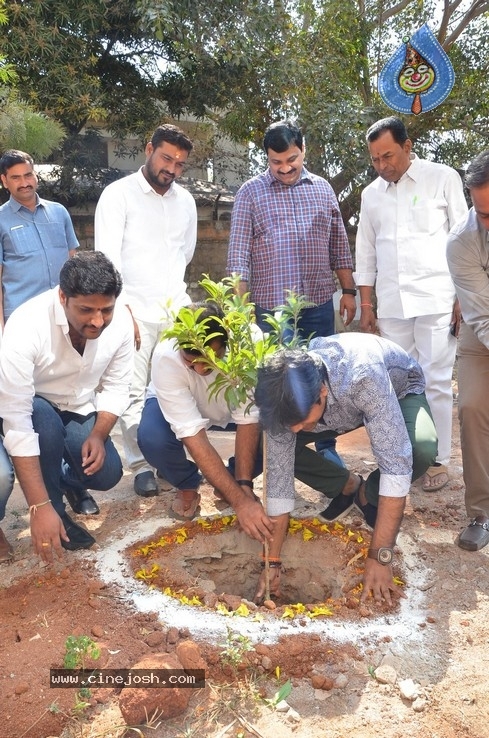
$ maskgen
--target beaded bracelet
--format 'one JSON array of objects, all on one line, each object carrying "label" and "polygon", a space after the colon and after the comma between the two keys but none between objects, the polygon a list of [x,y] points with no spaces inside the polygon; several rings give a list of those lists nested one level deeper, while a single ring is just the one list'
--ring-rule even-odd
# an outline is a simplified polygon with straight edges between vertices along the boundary
[{"label": "beaded bracelet", "polygon": [[51,502],[50,498],[40,503],[29,506],[29,513],[35,515],[37,512],[38,508],[51,503]]}]

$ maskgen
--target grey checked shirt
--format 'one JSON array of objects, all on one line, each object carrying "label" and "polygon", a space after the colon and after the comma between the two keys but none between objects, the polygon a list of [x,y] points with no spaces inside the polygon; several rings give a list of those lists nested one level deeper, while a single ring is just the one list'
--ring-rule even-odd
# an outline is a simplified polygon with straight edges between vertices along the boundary
[{"label": "grey checked shirt", "polygon": [[[311,340],[308,352],[319,355],[327,371],[325,382],[328,390],[327,402],[322,420],[316,427],[316,431],[331,430],[341,434],[365,425],[381,475],[379,494],[399,498],[408,494],[412,473],[412,447],[398,400],[409,394],[422,394],[426,388],[423,373],[418,363],[396,344],[380,337],[352,332]],[[267,436],[267,510],[269,515],[279,515],[294,510],[294,466],[296,434],[285,428],[283,433]]]}]

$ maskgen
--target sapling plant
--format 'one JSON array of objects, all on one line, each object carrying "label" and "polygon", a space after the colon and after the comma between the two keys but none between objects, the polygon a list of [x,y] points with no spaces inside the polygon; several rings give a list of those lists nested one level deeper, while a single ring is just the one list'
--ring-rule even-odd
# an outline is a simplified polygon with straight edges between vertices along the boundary
[{"label": "sapling plant", "polygon": [[[217,334],[207,334],[210,318],[202,317],[203,308],[183,307],[177,314],[171,327],[163,333],[162,339],[175,339],[181,348],[200,352],[200,360],[216,372],[215,378],[209,387],[210,398],[222,393],[230,409],[243,405],[249,410],[253,404],[259,368],[279,348],[286,345],[290,348],[306,347],[307,341],[300,338],[298,328],[299,317],[302,310],[313,305],[304,298],[289,291],[285,303],[277,308],[266,320],[270,330],[263,332],[259,330],[255,321],[253,304],[248,301],[249,294],[238,295],[238,285],[240,280],[238,276],[228,277],[217,283],[205,275],[199,284],[206,294],[205,301],[213,301],[222,309],[223,318],[211,318],[223,326],[228,337],[226,354],[220,358],[208,344]],[[268,542],[264,545],[266,586],[265,598],[270,599],[268,555]],[[266,437],[264,437],[263,448],[264,479],[263,490],[263,503],[266,507]]]}]

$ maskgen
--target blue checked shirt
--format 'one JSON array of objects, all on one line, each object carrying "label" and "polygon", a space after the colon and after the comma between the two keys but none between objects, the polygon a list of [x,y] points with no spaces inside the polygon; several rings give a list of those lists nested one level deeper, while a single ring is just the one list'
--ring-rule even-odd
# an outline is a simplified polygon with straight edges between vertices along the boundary
[{"label": "blue checked shirt", "polygon": [[330,300],[336,290],[333,272],[339,269],[353,269],[353,264],[349,244],[336,197],[327,180],[308,172],[304,167],[300,179],[292,186],[284,185],[273,177],[269,170],[245,182],[237,193],[232,215],[227,270],[229,274],[237,273],[248,283],[252,301],[260,307],[270,310],[284,303],[287,290],[292,290],[318,305]]}]

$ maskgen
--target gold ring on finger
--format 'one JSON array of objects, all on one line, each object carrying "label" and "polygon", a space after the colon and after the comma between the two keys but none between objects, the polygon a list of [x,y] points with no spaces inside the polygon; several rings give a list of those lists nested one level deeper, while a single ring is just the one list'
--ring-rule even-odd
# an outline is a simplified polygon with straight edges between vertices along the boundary
[{"label": "gold ring on finger", "polygon": [[47,542],[42,542],[42,547],[48,547],[50,544]]}]

